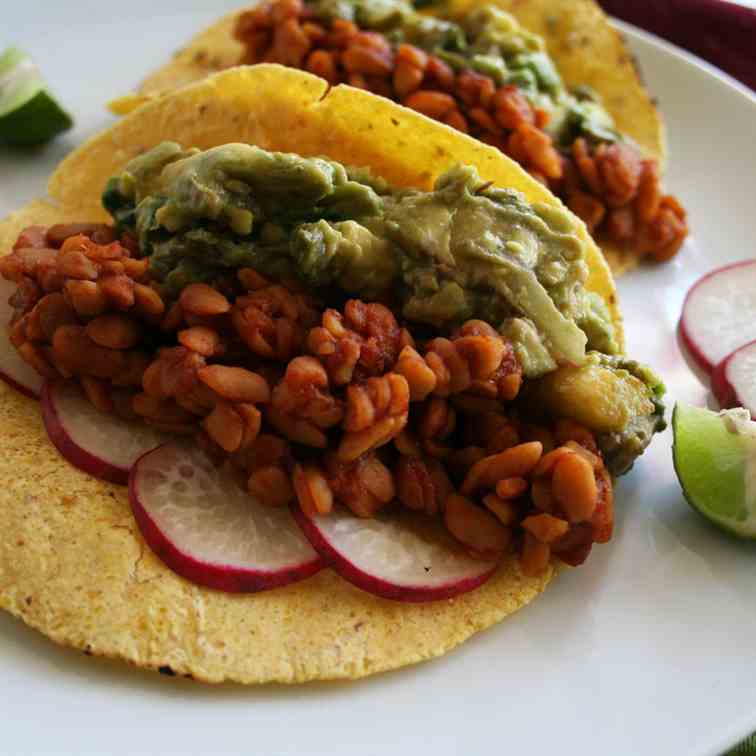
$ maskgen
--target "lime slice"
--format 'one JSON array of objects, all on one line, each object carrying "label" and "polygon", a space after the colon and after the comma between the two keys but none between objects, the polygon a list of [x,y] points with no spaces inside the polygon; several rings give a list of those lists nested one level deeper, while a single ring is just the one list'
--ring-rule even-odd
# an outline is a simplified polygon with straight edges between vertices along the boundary
[{"label": "lime slice", "polygon": [[716,525],[741,537],[756,538],[756,422],[751,421],[749,412],[741,408],[718,413],[678,403],[675,407],[672,420],[674,438],[673,449],[674,466],[686,499],[691,506]]},{"label": "lime slice", "polygon": [[73,122],[70,116],[65,112],[48,91],[37,67],[26,54],[15,48],[10,48],[0,55],[0,142],[16,145],[32,145],[48,141],[61,132],[71,127]]}]

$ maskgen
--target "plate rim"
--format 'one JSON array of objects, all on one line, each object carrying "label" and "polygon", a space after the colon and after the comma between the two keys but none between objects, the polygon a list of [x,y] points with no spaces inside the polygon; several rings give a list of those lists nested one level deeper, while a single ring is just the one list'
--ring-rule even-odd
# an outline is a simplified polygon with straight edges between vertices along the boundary
[{"label": "plate rim", "polygon": [[622,34],[631,38],[635,37],[644,44],[657,47],[670,55],[681,58],[684,62],[701,69],[723,84],[746,98],[752,105],[756,107],[756,93],[737,79],[720,68],[694,53],[687,50],[653,33],[610,15],[611,24]]}]

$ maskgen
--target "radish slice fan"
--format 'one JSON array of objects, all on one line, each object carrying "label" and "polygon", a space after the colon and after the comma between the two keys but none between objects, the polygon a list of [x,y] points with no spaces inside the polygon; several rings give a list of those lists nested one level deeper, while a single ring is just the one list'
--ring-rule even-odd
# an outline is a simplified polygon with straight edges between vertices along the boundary
[{"label": "radish slice fan", "polygon": [[716,365],[733,351],[756,338],[756,261],[751,260],[720,268],[701,278],[689,291],[686,298],[680,323],[680,332],[685,345],[701,369],[709,375]]},{"label": "radish slice fan", "polygon": [[178,574],[198,584],[230,592],[252,592],[280,586],[307,577],[323,567],[322,561],[299,529],[288,508],[275,508],[258,502],[240,487],[233,473],[226,468],[216,468],[203,452],[190,444],[168,443],[142,456],[133,467],[129,482],[129,495],[135,517],[146,541],[161,559]]},{"label": "radish slice fan", "polygon": [[171,438],[168,434],[162,433],[142,423],[126,421],[115,415],[99,411],[87,400],[77,385],[72,382],[45,382],[42,391],[41,402],[43,419],[49,438],[58,450],[72,465],[98,478],[122,485],[127,483],[131,466],[145,452],[158,446]]},{"label": "radish slice fan", "polygon": [[16,284],[0,278],[0,378],[17,390],[33,398],[39,398],[43,382],[43,378],[27,363],[20,356],[8,338],[8,329],[13,312],[13,308],[8,304],[8,300],[16,290]]},{"label": "radish slice fan", "polygon": [[497,563],[472,559],[452,540],[439,521],[403,510],[394,510],[372,519],[361,519],[347,511],[338,509],[325,516],[307,516],[296,505],[293,509],[295,516],[315,548],[343,578],[364,590],[382,597],[411,602],[419,602],[448,598],[470,591],[485,582],[494,572]]}]

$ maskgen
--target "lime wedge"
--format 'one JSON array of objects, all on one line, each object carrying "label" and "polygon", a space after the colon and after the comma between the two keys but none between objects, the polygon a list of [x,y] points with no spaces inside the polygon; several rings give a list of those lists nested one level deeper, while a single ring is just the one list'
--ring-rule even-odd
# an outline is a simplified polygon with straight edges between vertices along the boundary
[{"label": "lime wedge", "polygon": [[756,538],[756,423],[751,420],[748,411],[741,409],[727,410],[719,413],[678,403],[675,407],[672,420],[674,438],[673,447],[674,466],[686,499],[691,506],[714,524],[741,537]]},{"label": "lime wedge", "polygon": [[0,55],[0,142],[16,145],[32,145],[48,141],[61,132],[71,127],[73,122],[70,116],[65,112],[48,91],[37,67],[26,54],[15,48],[10,48]]}]

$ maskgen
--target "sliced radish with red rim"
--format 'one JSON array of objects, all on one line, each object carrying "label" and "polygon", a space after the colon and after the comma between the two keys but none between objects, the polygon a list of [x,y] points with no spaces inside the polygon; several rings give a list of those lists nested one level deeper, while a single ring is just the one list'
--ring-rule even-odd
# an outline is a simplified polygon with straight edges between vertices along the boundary
[{"label": "sliced radish with red rim", "polygon": [[711,272],[698,281],[689,291],[684,302],[680,325],[681,338],[696,364],[708,374],[726,357],[735,350],[756,338],[756,260],[751,260],[723,267]]},{"label": "sliced radish with red rim", "polygon": [[736,350],[727,357],[717,366],[712,374],[711,384],[712,392],[722,408],[743,407],[749,411],[752,417],[756,419],[756,341],[752,341]]},{"label": "sliced radish with red rim", "polygon": [[422,602],[449,598],[473,590],[486,581],[496,569],[496,562],[474,560],[462,550],[445,530],[440,521],[404,510],[393,510],[369,519],[362,519],[343,509],[338,509],[327,515],[306,515],[295,503],[292,510],[303,531],[314,547],[342,577],[363,590],[382,597],[407,602]]},{"label": "sliced radish with red rim", "polygon": [[8,328],[14,311],[8,302],[9,298],[15,293],[17,286],[12,282],[0,278],[0,379],[15,389],[32,398],[39,398],[44,379],[28,363],[23,360],[16,349],[10,341],[8,334]]},{"label": "sliced radish with red rim", "polygon": [[135,518],[148,545],[176,573],[197,584],[229,592],[255,592],[284,585],[313,575],[325,565],[301,532],[288,508],[261,504],[239,486],[233,474],[225,468],[217,468],[198,447],[185,443],[168,443],[143,455],[133,467],[129,482],[129,497]]},{"label": "sliced radish with red rim", "polygon": [[99,411],[89,402],[75,382],[45,382],[42,389],[41,400],[42,416],[49,438],[61,454],[74,466],[98,478],[122,485],[127,484],[130,469],[136,460],[145,452],[167,442],[171,437],[146,425],[121,419],[117,416]]}]

